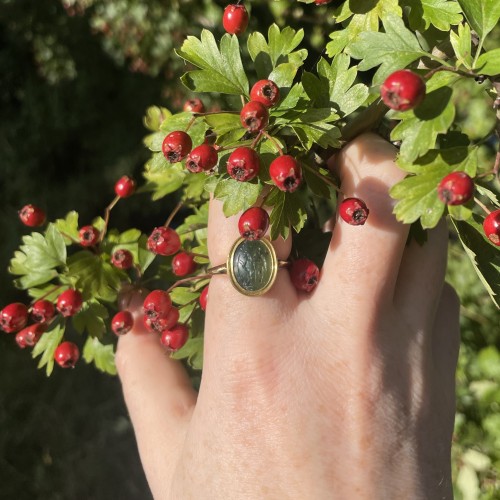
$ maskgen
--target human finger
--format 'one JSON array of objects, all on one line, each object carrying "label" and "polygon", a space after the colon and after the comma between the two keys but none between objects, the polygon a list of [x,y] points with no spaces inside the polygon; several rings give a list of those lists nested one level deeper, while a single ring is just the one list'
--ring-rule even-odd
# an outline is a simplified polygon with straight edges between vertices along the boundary
[{"label": "human finger", "polygon": [[433,323],[436,312],[442,292],[446,270],[448,234],[446,222],[444,218],[437,227],[427,232],[427,241],[421,245],[414,240],[406,247],[400,267],[394,294],[394,304],[404,315],[410,324],[418,328],[430,327]]},{"label": "human finger", "polygon": [[393,213],[394,203],[389,194],[390,187],[405,177],[405,173],[395,165],[396,148],[376,134],[368,133],[357,138],[339,153],[336,162],[335,168],[340,178],[343,195],[339,199],[339,205],[343,198],[352,197],[359,198],[365,202],[369,210],[369,215],[364,226],[350,225],[337,217],[331,241],[323,267],[321,280],[313,299],[322,303],[330,301],[332,296],[341,288],[345,297],[352,297],[354,292],[358,295],[360,285],[370,297],[375,308],[381,300],[392,297],[400,263],[408,233],[408,226],[398,222]]},{"label": "human finger", "polygon": [[153,495],[158,498],[165,496],[169,475],[173,474],[183,443],[185,435],[196,400],[196,394],[181,363],[170,358],[160,343],[157,335],[149,333],[142,325],[140,308],[143,298],[139,297],[130,304],[129,309],[134,313],[136,325],[133,330],[119,339],[116,357],[116,365],[122,385],[125,400],[134,429],[141,458]]}]

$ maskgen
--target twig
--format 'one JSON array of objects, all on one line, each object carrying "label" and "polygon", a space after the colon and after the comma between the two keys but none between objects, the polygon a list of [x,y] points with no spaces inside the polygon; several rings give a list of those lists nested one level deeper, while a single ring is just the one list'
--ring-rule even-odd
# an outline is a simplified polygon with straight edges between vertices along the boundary
[{"label": "twig", "polygon": [[120,200],[120,196],[116,196],[112,202],[106,207],[105,212],[104,223],[104,227],[100,236],[99,241],[101,243],[104,239],[105,235],[106,235],[109,222],[110,214],[111,211],[118,202]]},{"label": "twig", "polygon": [[474,199],[475,203],[479,206],[488,214],[492,213],[491,212],[478,198],[474,197]]},{"label": "twig", "polygon": [[342,194],[342,192],[338,186],[331,180],[325,176],[318,172],[307,164],[303,164],[304,168],[309,172],[313,174],[324,181],[327,184],[334,188],[338,193]]},{"label": "twig", "polygon": [[168,228],[173,219],[180,209],[183,207],[184,203],[182,201],[178,203],[169,216],[164,225],[164,227]]},{"label": "twig", "polygon": [[261,131],[261,132],[268,140],[272,142],[277,149],[278,149],[280,156],[283,156],[284,154],[282,149],[278,143],[275,138],[274,138],[270,135],[264,130]]},{"label": "twig", "polygon": [[169,293],[174,289],[184,283],[185,283],[193,281],[200,281],[198,280],[210,278],[213,276],[210,274],[203,274],[205,275],[200,275],[179,280],[172,285],[167,291],[167,293]]}]

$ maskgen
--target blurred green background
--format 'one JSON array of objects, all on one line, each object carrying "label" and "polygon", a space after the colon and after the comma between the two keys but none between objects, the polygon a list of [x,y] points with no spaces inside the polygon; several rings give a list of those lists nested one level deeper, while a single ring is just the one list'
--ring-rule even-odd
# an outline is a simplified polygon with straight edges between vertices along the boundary
[{"label": "blurred green background", "polygon": [[[226,2],[210,0],[0,0],[0,233],[3,239],[0,248],[0,304],[26,298],[13,289],[6,267],[25,230],[17,220],[17,210],[26,203],[35,203],[46,209],[51,219],[61,217],[72,208],[79,212],[82,223],[89,223],[113,198],[113,184],[120,175],[129,174],[138,178],[148,154],[141,141],[146,132],[142,125],[142,115],[149,105],[161,105],[178,111],[188,96],[177,82],[184,65],[172,52],[187,34],[197,34],[203,26],[221,35],[220,19]],[[150,499],[118,381],[82,363],[73,371],[56,370],[49,380],[37,369],[28,352],[18,350],[11,336],[0,335],[0,499]],[[462,252],[451,246],[449,276],[462,298],[462,346],[457,377],[457,416],[453,455],[457,499],[500,499],[500,317]],[[273,2],[252,1],[251,29],[265,31],[272,21],[306,29],[310,52],[310,69],[319,55],[314,47],[321,47],[330,22],[325,9],[315,9],[292,0]],[[134,226],[146,229],[163,220],[172,201],[149,202],[139,195],[113,211],[113,222],[119,229]],[[473,99],[463,110],[463,125],[473,137],[475,127],[483,127],[484,100],[475,96],[477,85],[463,90]]]}]

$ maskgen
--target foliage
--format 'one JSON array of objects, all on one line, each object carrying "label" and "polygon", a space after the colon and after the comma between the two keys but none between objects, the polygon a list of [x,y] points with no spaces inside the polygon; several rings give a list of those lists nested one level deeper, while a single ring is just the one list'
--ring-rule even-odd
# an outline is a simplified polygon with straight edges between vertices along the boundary
[{"label": "foliage", "polygon": [[[449,277],[461,295],[463,340],[458,372],[458,407],[454,456],[456,498],[495,498],[499,485],[495,471],[500,467],[498,428],[499,366],[499,250],[481,234],[482,212],[475,203],[448,208],[437,197],[437,183],[450,172],[463,170],[476,179],[476,197],[491,208],[498,207],[498,154],[500,73],[497,24],[500,14],[497,0],[376,0],[346,1],[317,8],[311,0],[272,2],[252,1],[251,34],[241,38],[222,34],[219,25],[223,4],[215,1],[149,2],[142,0],[62,0],[63,9],[38,9],[24,21],[21,6],[5,0],[8,16],[17,20],[9,26],[10,39],[24,39],[24,53],[32,51],[39,76],[30,75],[29,97],[37,95],[33,89],[40,76],[59,91],[65,84],[73,92],[54,106],[58,110],[82,89],[70,82],[90,81],[90,69],[84,70],[70,35],[92,27],[94,39],[83,52],[96,54],[96,39],[118,65],[126,66],[131,72],[160,77],[151,101],[162,105],[149,107],[143,121],[150,133],[143,141],[150,152],[143,171],[145,182],[139,191],[162,203],[173,193],[183,204],[182,220],[174,219],[184,248],[196,253],[200,274],[210,265],[206,257],[207,200],[210,194],[222,201],[226,215],[236,214],[264,198],[271,211],[271,238],[293,235],[295,248],[321,263],[325,245],[317,235],[320,224],[314,206],[335,204],[336,180],[325,167],[324,160],[356,134],[373,127],[399,146],[398,164],[409,175],[392,189],[396,218],[405,223],[419,223],[425,230],[434,227],[443,216],[450,216],[452,230],[465,250],[454,248],[450,256]],[[145,246],[151,223],[138,220],[133,230],[109,229],[97,253],[76,246],[79,221],[91,219],[98,204],[69,213],[42,231],[25,235],[9,266],[17,287],[33,297],[45,297],[54,301],[61,290],[72,285],[84,292],[85,308],[67,324],[55,321],[32,352],[48,375],[53,371],[53,351],[63,337],[72,336],[83,346],[83,360],[114,375],[114,337],[108,327],[123,285],[149,283],[168,288],[174,282],[169,259],[156,258]],[[170,165],[160,151],[164,136],[176,129],[187,130],[197,146],[210,130],[219,149],[219,167],[208,174],[190,174],[183,164]],[[206,280],[201,279],[172,290],[172,299],[181,310],[181,321],[190,323],[190,341],[174,355],[194,370],[202,369],[203,315],[197,301]],[[247,100],[251,83],[260,78],[271,78],[280,87],[281,101],[271,111],[267,136],[251,137],[239,123],[240,96]],[[377,103],[379,86],[390,73],[401,68],[410,68],[426,80],[426,98],[418,108],[403,112],[390,111]],[[298,157],[304,170],[304,187],[293,194],[276,190],[269,176],[269,163],[282,152]],[[258,177],[249,183],[236,182],[224,171],[228,153],[238,145],[254,146],[263,161]],[[104,176],[109,184],[119,170],[120,149],[127,142],[129,131],[122,131],[110,156],[96,163],[96,184],[102,185],[103,165],[115,161],[113,172]],[[204,117],[177,111],[190,93],[200,93],[212,112]],[[120,247],[131,251],[139,268],[125,273],[110,264],[111,253]],[[100,110],[88,123],[109,122],[125,105],[116,103],[101,114]],[[9,95],[9,119],[28,122]],[[59,127],[47,126],[52,135],[71,126],[71,119]],[[12,173],[24,159],[20,154],[8,164]],[[41,136],[37,147],[27,149],[39,151],[51,144]],[[20,130],[30,146],[32,125]],[[308,234],[318,240],[318,249],[304,243]],[[11,132],[8,139],[21,151],[19,139]],[[85,116],[85,100],[73,119]],[[140,94],[136,87],[128,87],[128,98]],[[160,225],[164,221],[163,208],[156,208]],[[159,87],[171,102],[161,104]],[[132,211],[142,208],[143,203],[131,201]],[[181,72],[184,91],[176,81]],[[93,222],[103,229],[103,218]],[[112,82],[117,88],[122,75]]]}]

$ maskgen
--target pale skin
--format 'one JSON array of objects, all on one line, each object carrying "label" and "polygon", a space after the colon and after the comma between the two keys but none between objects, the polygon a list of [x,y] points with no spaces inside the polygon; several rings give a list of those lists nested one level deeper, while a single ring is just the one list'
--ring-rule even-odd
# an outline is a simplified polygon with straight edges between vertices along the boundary
[{"label": "pale skin", "polygon": [[[286,270],[280,270],[274,288],[263,297],[244,297],[233,288],[227,276],[212,277],[206,314],[203,380],[198,394],[193,390],[182,366],[167,356],[156,336],[137,328],[119,340],[117,365],[146,476],[155,499],[235,499],[342,499],[451,499],[450,450],[454,416],[454,377],[459,345],[458,301],[451,287],[444,283],[448,234],[444,222],[429,233],[429,240],[422,248],[414,243],[406,246],[408,227],[396,222],[388,188],[405,176],[394,164],[395,148],[377,136],[366,133],[344,148],[334,161],[345,195],[363,198],[371,212],[365,225],[358,228],[332,218],[333,236],[317,288],[312,294],[299,293],[293,288]],[[218,202],[210,203],[208,252],[213,265],[223,263],[238,234],[236,217],[225,219]],[[278,259],[288,258],[290,242],[276,241]],[[142,300],[136,296],[132,307]]]}]

